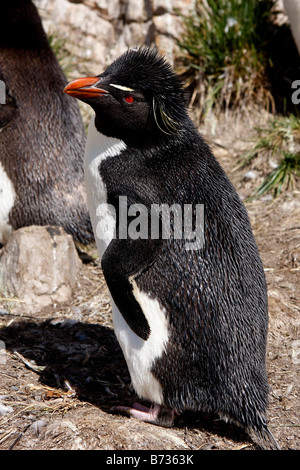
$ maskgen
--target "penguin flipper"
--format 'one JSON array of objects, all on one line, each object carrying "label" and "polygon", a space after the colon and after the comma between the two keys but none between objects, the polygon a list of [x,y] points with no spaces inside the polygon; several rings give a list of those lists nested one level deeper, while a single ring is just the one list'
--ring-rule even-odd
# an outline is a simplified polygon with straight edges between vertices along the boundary
[{"label": "penguin flipper", "polygon": [[135,240],[131,239],[122,239],[114,238],[111,242],[104,253],[101,261],[104,276],[109,289],[115,303],[125,320],[134,333],[144,340],[147,340],[150,334],[150,328],[147,320],[138,302],[133,294],[133,287],[130,279],[140,274],[151,266],[155,261],[161,248],[162,240],[140,239]]}]

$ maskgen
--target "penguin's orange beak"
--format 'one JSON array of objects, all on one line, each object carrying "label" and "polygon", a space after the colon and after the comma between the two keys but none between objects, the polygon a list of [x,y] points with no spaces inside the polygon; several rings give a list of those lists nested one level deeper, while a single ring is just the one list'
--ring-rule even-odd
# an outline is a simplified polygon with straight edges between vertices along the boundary
[{"label": "penguin's orange beak", "polygon": [[84,78],[80,78],[75,80],[71,82],[64,88],[64,92],[67,94],[80,99],[97,97],[98,96],[109,93],[109,92],[103,89],[93,86],[100,81],[99,77],[86,77]]}]

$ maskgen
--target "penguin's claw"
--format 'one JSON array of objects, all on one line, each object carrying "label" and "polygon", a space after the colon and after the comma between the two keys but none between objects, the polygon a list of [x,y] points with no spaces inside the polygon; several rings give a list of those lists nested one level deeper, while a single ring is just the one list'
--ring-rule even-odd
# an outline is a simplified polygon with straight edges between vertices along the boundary
[{"label": "penguin's claw", "polygon": [[119,412],[129,417],[131,417],[156,425],[166,427],[172,427],[174,424],[174,420],[177,413],[173,410],[159,405],[154,405],[149,408],[145,406],[138,403],[134,403],[132,407],[120,406],[114,407],[113,411]]}]

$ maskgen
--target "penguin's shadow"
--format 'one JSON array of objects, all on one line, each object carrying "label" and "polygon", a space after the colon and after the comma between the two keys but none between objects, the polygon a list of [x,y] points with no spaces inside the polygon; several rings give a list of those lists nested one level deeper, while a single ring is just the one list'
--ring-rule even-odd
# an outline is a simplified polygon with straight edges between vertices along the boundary
[{"label": "penguin's shadow", "polygon": [[[78,322],[74,323],[66,321],[56,322],[50,319],[41,323],[22,320],[0,330],[0,340],[4,341],[5,347],[7,351],[20,353],[39,374],[39,382],[43,385],[67,391],[66,382],[75,390],[78,399],[93,404],[105,412],[110,413],[113,407],[119,405],[131,406],[138,399],[130,385],[130,378],[124,357],[112,329],[96,324],[90,324]],[[213,416],[207,416],[201,413],[186,412],[179,417],[174,425],[178,428],[184,428],[197,429],[218,435],[238,442],[248,440],[247,436],[236,426],[227,424]]]},{"label": "penguin's shadow", "polygon": [[7,351],[20,353],[27,362],[30,369],[32,363],[32,369],[39,373],[39,382],[43,385],[67,391],[66,382],[75,390],[78,399],[94,404],[107,412],[112,407],[129,398],[130,392],[130,380],[125,361],[113,331],[107,327],[96,324],[90,324],[65,320],[61,321],[50,319],[43,322],[27,321],[23,320],[15,322],[11,325],[0,330],[0,338],[4,343]]}]

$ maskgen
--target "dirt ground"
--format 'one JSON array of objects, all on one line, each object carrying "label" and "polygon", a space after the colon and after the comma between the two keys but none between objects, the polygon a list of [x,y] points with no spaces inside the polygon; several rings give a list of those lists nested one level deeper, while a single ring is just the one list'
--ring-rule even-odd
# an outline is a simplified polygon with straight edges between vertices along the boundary
[{"label": "dirt ground", "polygon": [[[132,404],[136,398],[130,386],[128,371],[112,329],[109,299],[97,257],[81,263],[82,267],[72,299],[67,305],[53,305],[34,315],[14,312],[14,302],[0,302],[0,360],[0,449],[63,450],[91,449],[98,450],[256,450],[260,449],[239,428],[225,423],[215,417],[190,414],[182,415],[171,429],[160,428],[113,413],[111,408],[118,404]],[[267,354],[267,362],[270,390],[269,423],[272,432],[283,450],[300,450],[299,385],[300,344],[299,332],[300,292],[300,187],[275,200],[265,197],[246,204],[263,261],[268,285],[270,321]],[[264,172],[261,161],[256,161],[251,168],[259,174],[255,181],[243,178],[248,169],[233,171],[237,159],[248,146],[253,122],[248,120],[241,122],[220,121],[213,134],[211,126],[201,130],[242,197],[247,196],[260,181]],[[89,247],[88,255],[96,255],[95,247]]]}]

